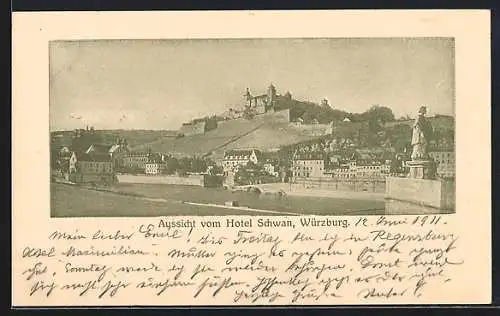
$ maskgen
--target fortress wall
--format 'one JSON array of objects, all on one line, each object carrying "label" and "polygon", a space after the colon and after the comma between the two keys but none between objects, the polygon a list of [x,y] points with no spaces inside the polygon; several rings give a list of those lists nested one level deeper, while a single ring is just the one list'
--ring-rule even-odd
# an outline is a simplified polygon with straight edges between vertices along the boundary
[{"label": "fortress wall", "polygon": [[201,134],[205,133],[205,122],[197,122],[199,123],[184,125],[180,128],[179,133],[183,134],[184,136],[188,136],[192,135]]},{"label": "fortress wall", "polygon": [[327,131],[331,131],[330,124],[302,124],[290,123],[289,127],[299,131],[304,134],[312,136],[321,136],[326,135]]}]

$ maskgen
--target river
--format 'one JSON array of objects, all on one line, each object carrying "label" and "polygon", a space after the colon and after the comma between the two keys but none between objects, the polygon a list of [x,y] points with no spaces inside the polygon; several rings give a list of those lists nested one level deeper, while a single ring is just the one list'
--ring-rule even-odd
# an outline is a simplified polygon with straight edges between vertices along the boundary
[{"label": "river", "polygon": [[[362,200],[339,198],[293,196],[280,197],[275,195],[259,194],[248,192],[233,192],[220,188],[207,188],[192,186],[158,185],[148,184],[118,184],[109,188],[119,193],[100,192],[69,185],[59,184],[51,184],[52,216],[120,216],[199,215],[270,215],[272,214],[232,209],[218,208],[200,205],[196,206],[183,203],[188,202],[199,204],[217,204],[222,205],[227,201],[237,201],[240,206],[256,209],[273,211],[272,215],[280,215],[280,211],[287,215],[293,214],[302,215],[371,215],[384,214],[384,201]],[[154,199],[160,199],[165,202],[145,201],[132,195]]]}]

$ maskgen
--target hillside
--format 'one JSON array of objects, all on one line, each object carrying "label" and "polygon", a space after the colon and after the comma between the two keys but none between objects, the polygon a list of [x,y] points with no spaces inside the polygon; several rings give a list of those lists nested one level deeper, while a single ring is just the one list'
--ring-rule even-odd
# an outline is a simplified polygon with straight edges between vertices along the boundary
[{"label": "hillside", "polygon": [[[265,151],[274,151],[284,147],[317,139],[324,138],[324,136],[307,133],[307,128],[314,125],[304,125],[297,127],[292,124],[273,121],[272,116],[258,116],[251,120],[247,120],[242,118],[233,120],[220,122],[217,129],[202,134],[192,135],[178,138],[166,137],[130,147],[134,151],[147,151],[171,153],[175,156],[201,156],[208,155],[215,159],[220,159],[225,151],[232,149],[255,148]],[[328,138],[350,138],[357,141],[360,146],[368,146],[370,142],[380,143],[381,139],[375,133],[370,132],[369,122],[339,122],[333,126],[333,135]],[[396,147],[401,148],[407,145],[411,137],[411,127],[413,120],[393,121],[385,123],[381,128],[384,132],[382,139],[386,139]],[[429,118],[436,130],[447,130],[453,133],[454,125],[453,117],[442,116]]]},{"label": "hillside", "polygon": [[[106,144],[113,144],[118,137],[124,137],[131,147],[141,145],[139,144],[148,143],[160,139],[166,139],[175,137],[177,131],[161,130],[95,130],[93,141]],[[70,146],[73,135],[73,131],[56,131],[51,133],[51,145],[54,150],[63,146]]]},{"label": "hillside", "polygon": [[136,146],[143,143],[153,141],[162,138],[172,138],[176,136],[177,131],[161,130],[104,130],[102,131],[96,131],[99,133],[103,143],[113,143],[119,137],[124,137],[127,141],[130,146]]},{"label": "hillside", "polygon": [[212,154],[212,158],[220,158],[225,150],[239,148],[257,148],[263,150],[270,150],[281,147],[285,145],[300,142],[306,140],[316,138],[295,129],[289,128],[287,123],[277,123],[273,121],[271,117],[263,117],[255,117],[253,120],[239,119],[228,121],[220,122],[218,128],[204,134],[194,135],[174,139],[170,138],[164,138],[130,148],[135,151],[145,151],[150,149],[155,152],[167,152],[176,156]]},{"label": "hillside", "polygon": [[146,151],[150,149],[154,152],[167,152],[176,156],[195,155],[203,155],[215,148],[233,140],[247,133],[260,126],[262,122],[255,120],[249,121],[240,119],[240,120],[229,121],[222,124],[216,129],[205,133],[176,138],[164,137],[154,141],[141,144],[134,146],[130,146],[131,150],[136,151]]},{"label": "hillside", "polygon": [[[449,131],[455,129],[455,122],[454,117],[446,115],[438,115],[431,117],[427,117],[432,126],[435,131]],[[384,124],[384,128],[392,128],[399,125],[406,125],[411,127],[415,123],[414,118],[409,120],[399,120],[387,122]]]},{"label": "hillside", "polygon": [[[289,120],[287,115],[283,116],[284,112],[276,112],[278,114],[260,115],[251,120],[241,118],[232,120],[220,121],[217,128],[206,133],[181,137],[177,137],[177,131],[139,130],[96,130],[86,142],[90,143],[100,143],[111,144],[115,142],[118,137],[125,137],[132,151],[148,151],[168,153],[178,157],[187,156],[209,156],[214,159],[220,159],[225,151],[232,149],[255,148],[265,151],[274,151],[284,147],[323,138],[325,127],[329,124],[305,124],[299,125],[285,122]],[[411,128],[413,120],[394,120],[383,123],[374,133],[369,121],[347,122],[338,121],[331,125],[334,133],[326,138],[338,140],[348,138],[352,140],[360,146],[378,146],[386,140],[399,150],[407,146],[411,136]],[[450,116],[429,117],[435,131],[443,137],[453,138],[454,130],[454,118]],[[73,132],[69,131],[51,132],[51,151],[58,151],[62,146],[71,146]]]},{"label": "hillside", "polygon": [[275,151],[285,146],[301,142],[319,138],[319,136],[312,136],[295,129],[291,129],[287,124],[265,124],[259,128],[243,136],[237,140],[219,148],[213,151],[212,158],[217,159],[222,158],[224,151],[231,149],[253,148],[257,148],[263,151]]}]

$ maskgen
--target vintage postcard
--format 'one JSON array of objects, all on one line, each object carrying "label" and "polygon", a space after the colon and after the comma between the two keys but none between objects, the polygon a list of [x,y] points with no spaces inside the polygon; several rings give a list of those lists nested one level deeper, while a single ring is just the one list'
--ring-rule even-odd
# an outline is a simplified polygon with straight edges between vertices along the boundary
[{"label": "vintage postcard", "polygon": [[371,11],[278,11],[51,13],[13,13],[13,271],[13,306],[255,306],[439,304],[491,303],[490,161],[490,11]]}]

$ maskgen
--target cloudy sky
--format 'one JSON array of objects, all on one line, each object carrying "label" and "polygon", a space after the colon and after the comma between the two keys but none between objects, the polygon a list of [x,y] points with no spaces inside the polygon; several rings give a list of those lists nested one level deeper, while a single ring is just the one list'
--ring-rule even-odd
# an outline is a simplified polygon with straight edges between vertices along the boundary
[{"label": "cloudy sky", "polygon": [[271,82],[275,85],[279,93],[290,91],[294,99],[318,102],[325,97],[333,107],[353,112],[362,112],[375,103],[391,107],[397,116],[414,115],[420,105],[428,105],[429,114],[454,114],[454,49],[452,39],[417,39],[263,39],[235,40],[134,40],[51,42],[50,47],[50,117],[51,130],[72,129],[90,125],[98,129],[177,129],[184,122],[196,117],[224,112],[228,107],[242,106],[244,93],[247,86],[254,95],[264,93]]}]

